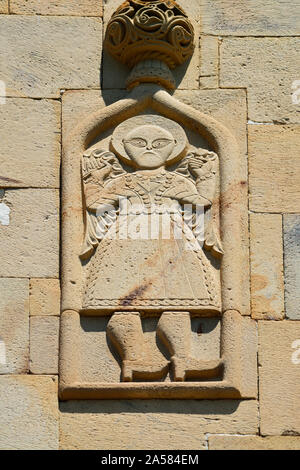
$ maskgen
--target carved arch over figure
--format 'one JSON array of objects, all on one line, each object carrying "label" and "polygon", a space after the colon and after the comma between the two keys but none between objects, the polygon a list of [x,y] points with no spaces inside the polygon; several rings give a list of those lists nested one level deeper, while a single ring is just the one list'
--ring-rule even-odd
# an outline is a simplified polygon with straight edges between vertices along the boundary
[{"label": "carved arch over figure", "polygon": [[[193,109],[186,105],[179,102],[166,91],[158,86],[145,84],[132,91],[127,98],[111,105],[91,115],[73,131],[72,135],[68,136],[65,141],[63,172],[65,166],[69,166],[70,159],[79,161],[81,155],[101,133],[148,108],[152,109],[166,117],[176,121],[205,137],[212,148],[219,156],[220,162],[220,199],[222,240],[224,248],[224,253],[221,270],[223,312],[235,310],[243,314],[247,313],[247,306],[244,301],[244,293],[246,289],[241,280],[245,278],[244,272],[248,270],[243,242],[246,236],[247,216],[245,200],[245,184],[240,175],[240,152],[235,138],[225,126],[209,116]],[[76,301],[76,290],[80,280],[76,273],[80,268],[80,261],[73,256],[64,259],[63,274],[63,310],[77,310],[81,307]],[[63,200],[63,209],[66,219],[63,241],[67,237],[68,245],[71,239],[75,237],[75,246],[78,246],[78,235],[72,226],[68,226],[67,220],[72,211],[80,212],[82,208],[81,195],[75,194],[71,203],[64,204],[65,198]],[[74,173],[74,178],[79,182],[80,175]],[[78,144],[68,146],[68,142]]]},{"label": "carved arch over figure", "polygon": [[[241,158],[236,139],[226,127],[215,119],[180,102],[166,91],[177,87],[170,69],[190,59],[194,48],[194,30],[187,16],[174,0],[163,1],[127,0],[113,15],[107,29],[103,46],[116,58],[132,69],[126,83],[129,92],[128,97],[90,115],[63,139],[62,181],[63,185],[62,208],[62,296],[60,382],[61,399],[126,398],[255,398],[257,386],[245,380],[248,364],[254,359],[244,355],[247,320],[242,320],[242,315],[249,314],[248,295],[247,186],[241,177]],[[212,299],[214,283],[209,278],[207,265],[189,261],[174,269],[175,277],[165,275],[174,290],[171,295],[159,295],[149,298],[157,302],[153,310],[146,310],[145,304],[122,303],[123,298],[113,294],[117,304],[107,306],[103,301],[110,300],[111,279],[116,280],[116,292],[121,293],[118,283],[120,261],[116,252],[131,253],[122,258],[123,272],[132,273],[149,260],[137,263],[133,245],[104,244],[91,235],[82,253],[83,214],[94,213],[96,204],[111,199],[119,209],[115,196],[127,189],[131,190],[144,185],[144,195],[137,191],[146,209],[153,200],[169,204],[177,196],[177,211],[181,210],[183,201],[179,194],[189,195],[195,208],[195,197],[202,196],[202,204],[207,213],[217,207],[220,214],[221,241],[224,252],[220,265],[221,289],[217,303],[195,304],[190,301]],[[214,153],[216,173],[218,168],[220,174],[211,178],[220,185],[218,193],[204,191],[207,197],[200,192],[200,173],[174,176],[175,171],[166,163],[172,152],[156,152],[163,164],[158,167],[160,180],[149,174],[143,179],[143,168],[142,154],[129,149],[133,138],[153,143],[158,140],[159,133],[154,125],[141,136],[139,127],[136,133],[126,135],[127,145],[126,153],[137,165],[130,173],[117,175],[113,183],[109,179],[105,162],[98,165],[93,160],[101,157],[93,154],[98,150],[111,160],[117,155],[95,148],[96,143],[103,136],[104,140],[125,121],[139,115],[146,116],[152,109],[154,114],[171,120],[205,139]],[[104,316],[99,320],[105,322],[106,344],[100,353],[105,355],[110,341],[121,357],[121,384],[118,366],[112,378],[100,373],[89,375],[87,381],[83,377],[81,359],[87,360],[81,351],[84,320],[91,315]],[[217,351],[206,359],[192,349],[192,318],[216,316],[221,314],[221,346],[216,342]],[[154,340],[160,339],[168,352],[155,362],[155,353],[150,352],[144,336],[142,320],[148,320],[147,316],[153,315],[156,322]],[[184,279],[193,280],[206,288],[206,297],[199,294],[193,298],[187,296]],[[172,260],[170,247],[175,240],[168,238],[165,251],[160,237],[153,253],[168,253],[167,263]],[[177,182],[185,176],[191,190],[179,192]],[[172,134],[162,136],[174,150],[177,140]],[[187,265],[194,267],[185,278],[178,275]],[[179,304],[163,303],[178,298],[179,285],[183,286]],[[112,257],[115,270],[112,274],[106,269]],[[127,258],[133,259],[131,270],[126,267]],[[201,152],[194,158],[194,165],[201,159]],[[139,254],[151,251],[148,244]],[[126,287],[131,284],[127,276],[123,282]],[[88,302],[83,303],[83,286]],[[200,261],[203,254],[198,255],[198,248],[194,250]],[[115,171],[123,170],[115,165]]]}]

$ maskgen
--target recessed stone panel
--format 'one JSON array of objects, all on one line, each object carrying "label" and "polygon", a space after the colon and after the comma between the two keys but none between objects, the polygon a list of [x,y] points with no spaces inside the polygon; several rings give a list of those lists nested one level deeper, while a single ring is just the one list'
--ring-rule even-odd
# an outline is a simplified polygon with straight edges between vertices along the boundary
[{"label": "recessed stone panel", "polygon": [[274,436],[278,435],[293,436],[300,434],[299,400],[300,390],[300,376],[299,372],[300,364],[300,322],[287,320],[286,321],[276,322],[271,321],[259,322],[259,353],[260,423],[261,434],[264,436]]},{"label": "recessed stone panel", "polygon": [[168,402],[156,400],[151,401],[143,400],[139,401],[92,401],[80,402],[72,401],[61,404],[60,411],[61,434],[60,441],[60,447],[65,450],[86,449],[106,449],[131,450],[144,449],[148,450],[159,449],[164,450],[189,449],[200,450],[205,448],[205,440],[202,436],[207,433],[221,433],[230,432],[242,434],[256,433],[258,424],[257,405],[256,401],[248,401],[242,402],[229,400],[223,401],[193,401],[185,402],[173,400]]},{"label": "recessed stone panel", "polygon": [[21,0],[10,0],[10,11],[14,14],[21,14],[30,15],[34,14],[41,15],[52,15],[81,16],[102,16],[102,0],[76,0],[76,2],[71,2],[68,0],[62,0],[58,1],[52,0],[28,0],[25,2]]}]

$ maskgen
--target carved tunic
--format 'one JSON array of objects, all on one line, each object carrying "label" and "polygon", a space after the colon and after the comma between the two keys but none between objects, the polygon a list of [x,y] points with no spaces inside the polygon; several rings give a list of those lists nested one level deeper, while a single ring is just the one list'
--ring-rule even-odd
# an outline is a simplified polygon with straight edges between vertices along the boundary
[{"label": "carved tunic", "polygon": [[220,302],[219,287],[214,270],[193,230],[193,226],[183,218],[183,209],[186,204],[194,207],[198,204],[203,205],[207,200],[200,196],[194,181],[179,174],[161,169],[156,175],[148,177],[144,172],[126,173],[109,180],[101,186],[93,181],[88,181],[85,186],[86,204],[92,218],[96,221],[95,211],[106,204],[113,209],[102,215],[100,227],[98,218],[98,234],[91,222],[88,234],[91,240],[101,240],[89,263],[83,309],[98,309],[110,307],[156,307],[183,309],[193,306],[201,309],[220,310]]}]

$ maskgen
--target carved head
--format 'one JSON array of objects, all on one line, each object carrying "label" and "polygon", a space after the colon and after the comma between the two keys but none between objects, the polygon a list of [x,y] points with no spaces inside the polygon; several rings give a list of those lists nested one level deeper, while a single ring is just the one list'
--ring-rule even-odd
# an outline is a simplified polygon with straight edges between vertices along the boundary
[{"label": "carved head", "polygon": [[130,159],[140,168],[151,169],[160,167],[164,165],[172,153],[176,144],[176,141],[171,133],[166,130],[154,125],[144,125],[136,128],[129,132],[123,140],[124,148]]},{"label": "carved head", "polygon": [[187,138],[184,129],[176,122],[159,115],[146,114],[133,117],[124,121],[115,128],[110,144],[110,150],[126,163],[132,166],[147,169],[158,168],[164,165],[170,165],[180,160],[185,157],[187,149]]}]

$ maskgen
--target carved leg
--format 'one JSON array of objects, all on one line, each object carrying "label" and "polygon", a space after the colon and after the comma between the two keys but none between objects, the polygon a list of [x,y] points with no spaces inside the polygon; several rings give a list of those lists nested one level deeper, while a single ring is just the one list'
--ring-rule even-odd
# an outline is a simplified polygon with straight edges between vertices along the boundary
[{"label": "carved leg", "polygon": [[208,361],[196,359],[190,355],[191,347],[191,321],[189,312],[164,312],[161,317],[158,324],[157,333],[168,349],[171,355],[171,359],[173,371],[173,376],[175,381],[183,381],[188,378],[212,378],[216,377],[220,374],[222,365],[221,360],[214,360]]},{"label": "carved leg", "polygon": [[146,379],[160,379],[168,370],[169,362],[163,358],[159,361],[153,355],[147,346],[142,328],[140,313],[124,312],[116,312],[111,318],[107,326],[107,334],[118,352],[122,360],[122,381],[131,381],[135,378]]}]

